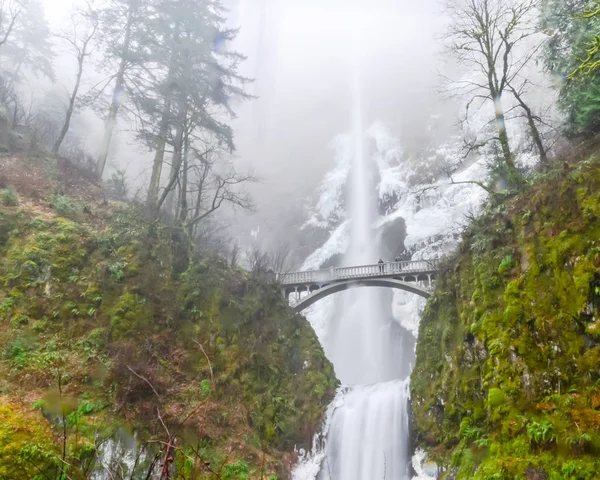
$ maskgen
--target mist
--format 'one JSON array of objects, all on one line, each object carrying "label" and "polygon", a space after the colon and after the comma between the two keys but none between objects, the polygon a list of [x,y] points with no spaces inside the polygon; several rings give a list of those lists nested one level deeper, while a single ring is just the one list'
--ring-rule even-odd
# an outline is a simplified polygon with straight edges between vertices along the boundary
[{"label": "mist", "polygon": [[258,99],[241,107],[236,125],[238,153],[242,161],[251,162],[264,182],[253,190],[259,213],[243,222],[248,226],[262,218],[270,217],[279,207],[312,196],[324,173],[333,166],[333,154],[330,143],[335,136],[349,131],[351,119],[351,68],[353,56],[352,42],[357,17],[362,40],[360,73],[363,91],[365,125],[381,120],[396,133],[407,149],[417,149],[426,135],[428,119],[439,107],[436,70],[439,62],[439,43],[435,40],[443,22],[435,13],[440,6],[434,1],[400,3],[387,0],[372,2],[309,2],[265,0],[259,8],[244,1],[237,2],[237,19],[242,28],[239,40],[240,49],[248,56],[247,73],[257,79],[253,90]]},{"label": "mist", "polygon": [[[382,121],[400,140],[407,151],[417,151],[426,140],[429,118],[444,108],[438,96],[440,49],[438,38],[443,25],[439,2],[432,0],[417,2],[382,0],[366,2],[275,0],[230,0],[227,4],[229,11],[229,25],[240,30],[232,48],[248,57],[241,67],[241,73],[255,81],[247,89],[256,99],[231,104],[238,117],[233,123],[236,151],[233,158],[239,168],[253,171],[261,181],[248,187],[256,205],[255,212],[233,212],[232,234],[248,241],[251,230],[261,229],[263,241],[270,241],[274,227],[289,208],[314,199],[317,187],[323,176],[334,164],[331,142],[335,136],[350,131],[350,67],[357,52],[353,52],[352,37],[357,34],[361,37],[360,70],[363,91],[365,124]],[[120,119],[108,166],[110,170],[123,169],[137,190],[143,193],[148,181],[152,155],[132,140],[126,120]],[[83,3],[76,0],[44,0],[46,15],[52,29],[68,28],[70,14]],[[105,125],[96,115],[88,111],[78,115],[79,130],[85,130],[85,148],[96,155]],[[74,60],[61,51],[57,43],[57,83],[46,90],[67,91],[74,80]],[[94,74],[83,80],[88,89],[102,76]]]}]

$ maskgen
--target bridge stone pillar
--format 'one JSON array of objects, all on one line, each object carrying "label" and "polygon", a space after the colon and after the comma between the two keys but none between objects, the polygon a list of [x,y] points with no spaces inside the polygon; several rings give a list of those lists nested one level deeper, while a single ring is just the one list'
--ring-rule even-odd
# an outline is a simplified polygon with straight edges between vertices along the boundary
[{"label": "bridge stone pillar", "polygon": [[330,280],[334,280],[335,278],[335,267],[331,266],[333,267],[330,267],[329,272]]}]

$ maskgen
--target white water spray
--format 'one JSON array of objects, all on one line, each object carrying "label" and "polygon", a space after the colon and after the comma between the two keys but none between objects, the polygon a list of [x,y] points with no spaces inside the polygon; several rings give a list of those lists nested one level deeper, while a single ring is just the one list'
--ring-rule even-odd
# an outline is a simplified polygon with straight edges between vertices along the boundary
[{"label": "white water spray", "polygon": [[[373,479],[404,480],[409,479],[408,458],[408,416],[407,412],[408,382],[394,377],[393,350],[390,319],[383,316],[381,292],[377,289],[357,288],[340,295],[332,325],[328,332],[326,349],[329,353],[339,378],[348,388],[333,415],[328,435],[326,458],[321,464],[320,479],[339,480],[369,480]],[[365,133],[362,115],[359,57],[357,52],[353,72],[353,153],[347,201],[350,225],[350,244],[344,260],[347,265],[363,265],[377,262],[379,249],[374,227],[377,216],[377,202],[376,185],[373,171],[375,167],[366,151],[364,143]]]}]

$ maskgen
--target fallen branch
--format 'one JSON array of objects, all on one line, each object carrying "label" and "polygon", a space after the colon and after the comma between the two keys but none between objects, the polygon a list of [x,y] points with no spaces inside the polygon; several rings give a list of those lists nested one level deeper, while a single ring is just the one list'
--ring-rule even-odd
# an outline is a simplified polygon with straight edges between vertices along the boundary
[{"label": "fallen branch", "polygon": [[192,341],[197,344],[204,355],[208,363],[210,373],[211,381],[211,387],[215,388],[214,387],[214,378],[212,366],[211,362],[202,345],[198,341],[194,340]]},{"label": "fallen branch", "polygon": [[150,381],[146,378],[136,372],[128,365],[126,365],[127,369],[137,377],[144,381],[150,386],[152,390],[160,400],[160,396]]}]

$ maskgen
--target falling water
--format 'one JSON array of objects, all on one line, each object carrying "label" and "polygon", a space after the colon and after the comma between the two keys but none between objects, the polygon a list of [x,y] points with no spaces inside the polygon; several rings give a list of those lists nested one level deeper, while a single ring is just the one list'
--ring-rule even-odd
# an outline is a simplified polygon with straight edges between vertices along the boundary
[{"label": "falling water", "polygon": [[[390,364],[389,325],[384,322],[381,307],[380,291],[372,289],[360,289],[340,295],[335,316],[331,323],[327,350],[335,366],[338,377],[345,385],[366,384],[389,381],[394,378]],[[377,202],[373,168],[364,145],[364,130],[362,117],[359,67],[356,61],[353,69],[352,154],[352,166],[347,191],[350,222],[350,245],[344,259],[345,264],[349,266],[364,265],[376,263],[378,259],[378,243],[372,227],[375,221]]]},{"label": "falling water", "polygon": [[[348,386],[334,411],[328,434],[326,458],[321,464],[320,480],[404,480],[409,478],[407,447],[408,443],[408,416],[407,412],[408,380],[400,380],[394,373],[399,371],[393,363],[394,337],[391,333],[391,319],[383,316],[381,291],[371,288],[358,288],[344,293],[340,298],[328,337],[328,351],[341,381]],[[348,198],[351,238],[345,261],[347,265],[373,264],[377,261],[379,248],[373,227],[377,212],[377,198],[371,158],[365,150],[358,59],[353,67],[353,157]]]}]

